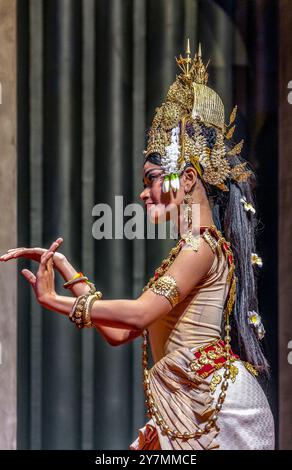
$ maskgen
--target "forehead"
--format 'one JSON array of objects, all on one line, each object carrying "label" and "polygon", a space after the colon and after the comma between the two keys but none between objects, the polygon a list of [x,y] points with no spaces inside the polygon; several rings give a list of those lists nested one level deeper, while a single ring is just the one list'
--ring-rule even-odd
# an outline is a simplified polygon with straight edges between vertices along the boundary
[{"label": "forehead", "polygon": [[159,169],[161,169],[161,166],[154,164],[148,161],[144,164],[143,170],[144,172],[144,174],[152,169],[154,170]]}]

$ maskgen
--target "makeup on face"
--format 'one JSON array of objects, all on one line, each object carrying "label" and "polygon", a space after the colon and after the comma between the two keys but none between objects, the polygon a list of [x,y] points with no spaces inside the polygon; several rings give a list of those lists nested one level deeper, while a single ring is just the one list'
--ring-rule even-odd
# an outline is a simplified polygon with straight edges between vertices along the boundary
[{"label": "makeup on face", "polygon": [[149,183],[144,182],[146,181],[147,179],[150,183],[157,178],[161,177],[162,171],[157,168],[151,168],[145,171],[144,177],[142,180],[143,187],[145,190],[145,188]]}]

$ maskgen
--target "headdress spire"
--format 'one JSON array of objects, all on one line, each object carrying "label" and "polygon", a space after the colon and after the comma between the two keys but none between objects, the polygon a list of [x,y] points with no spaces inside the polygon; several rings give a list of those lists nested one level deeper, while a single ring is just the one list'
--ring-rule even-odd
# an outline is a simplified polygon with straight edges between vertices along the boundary
[{"label": "headdress spire", "polygon": [[176,60],[177,64],[183,73],[180,75],[187,81],[191,79],[191,71],[193,60],[190,56],[191,55],[190,42],[188,37],[187,41],[186,52],[186,57],[182,57],[181,53],[178,59],[176,57]]}]

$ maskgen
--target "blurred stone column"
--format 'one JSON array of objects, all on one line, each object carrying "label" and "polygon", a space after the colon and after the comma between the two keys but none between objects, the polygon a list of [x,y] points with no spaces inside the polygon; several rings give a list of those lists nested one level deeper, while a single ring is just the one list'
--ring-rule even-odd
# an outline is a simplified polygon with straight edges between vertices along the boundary
[{"label": "blurred stone column", "polygon": [[[17,245],[17,173],[16,120],[16,0],[0,0],[0,186],[1,190],[0,205],[0,250],[1,254],[9,248]],[[17,402],[16,398],[17,388],[16,376],[17,366],[17,298],[16,294],[17,288],[16,263],[0,263],[0,294],[1,302],[0,327],[0,449],[16,449]]]},{"label": "blurred stone column", "polygon": [[280,0],[279,5],[279,106],[279,230],[278,234],[279,238],[278,248],[279,262],[279,449],[292,449],[292,401],[291,397],[292,387],[292,293],[291,283],[292,269],[292,253],[291,246],[292,224],[292,123],[292,60],[291,56],[292,44],[292,12],[290,0]]}]

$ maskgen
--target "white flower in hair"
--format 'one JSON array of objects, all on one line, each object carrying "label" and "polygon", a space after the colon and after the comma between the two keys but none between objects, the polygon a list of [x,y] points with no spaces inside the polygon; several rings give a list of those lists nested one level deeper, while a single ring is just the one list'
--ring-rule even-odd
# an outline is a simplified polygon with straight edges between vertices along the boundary
[{"label": "white flower in hair", "polygon": [[171,144],[165,147],[166,154],[162,157],[161,162],[161,166],[164,171],[164,179],[162,189],[163,192],[169,192],[171,186],[175,192],[180,187],[179,182],[178,159],[180,155],[180,149],[179,140],[180,128],[176,127],[172,129],[171,138]]},{"label": "white flower in hair", "polygon": [[265,330],[261,320],[261,316],[255,311],[248,311],[248,323],[254,326],[256,330],[258,338],[261,340],[264,336],[265,334]]},{"label": "white flower in hair", "polygon": [[263,262],[261,257],[260,257],[255,253],[251,253],[251,261],[253,265],[255,264],[259,266],[260,267],[264,266],[263,265]]},{"label": "white flower in hair", "polygon": [[247,202],[246,198],[244,197],[243,196],[240,200],[242,203],[246,212],[251,211],[254,215],[256,211],[252,204]]}]

